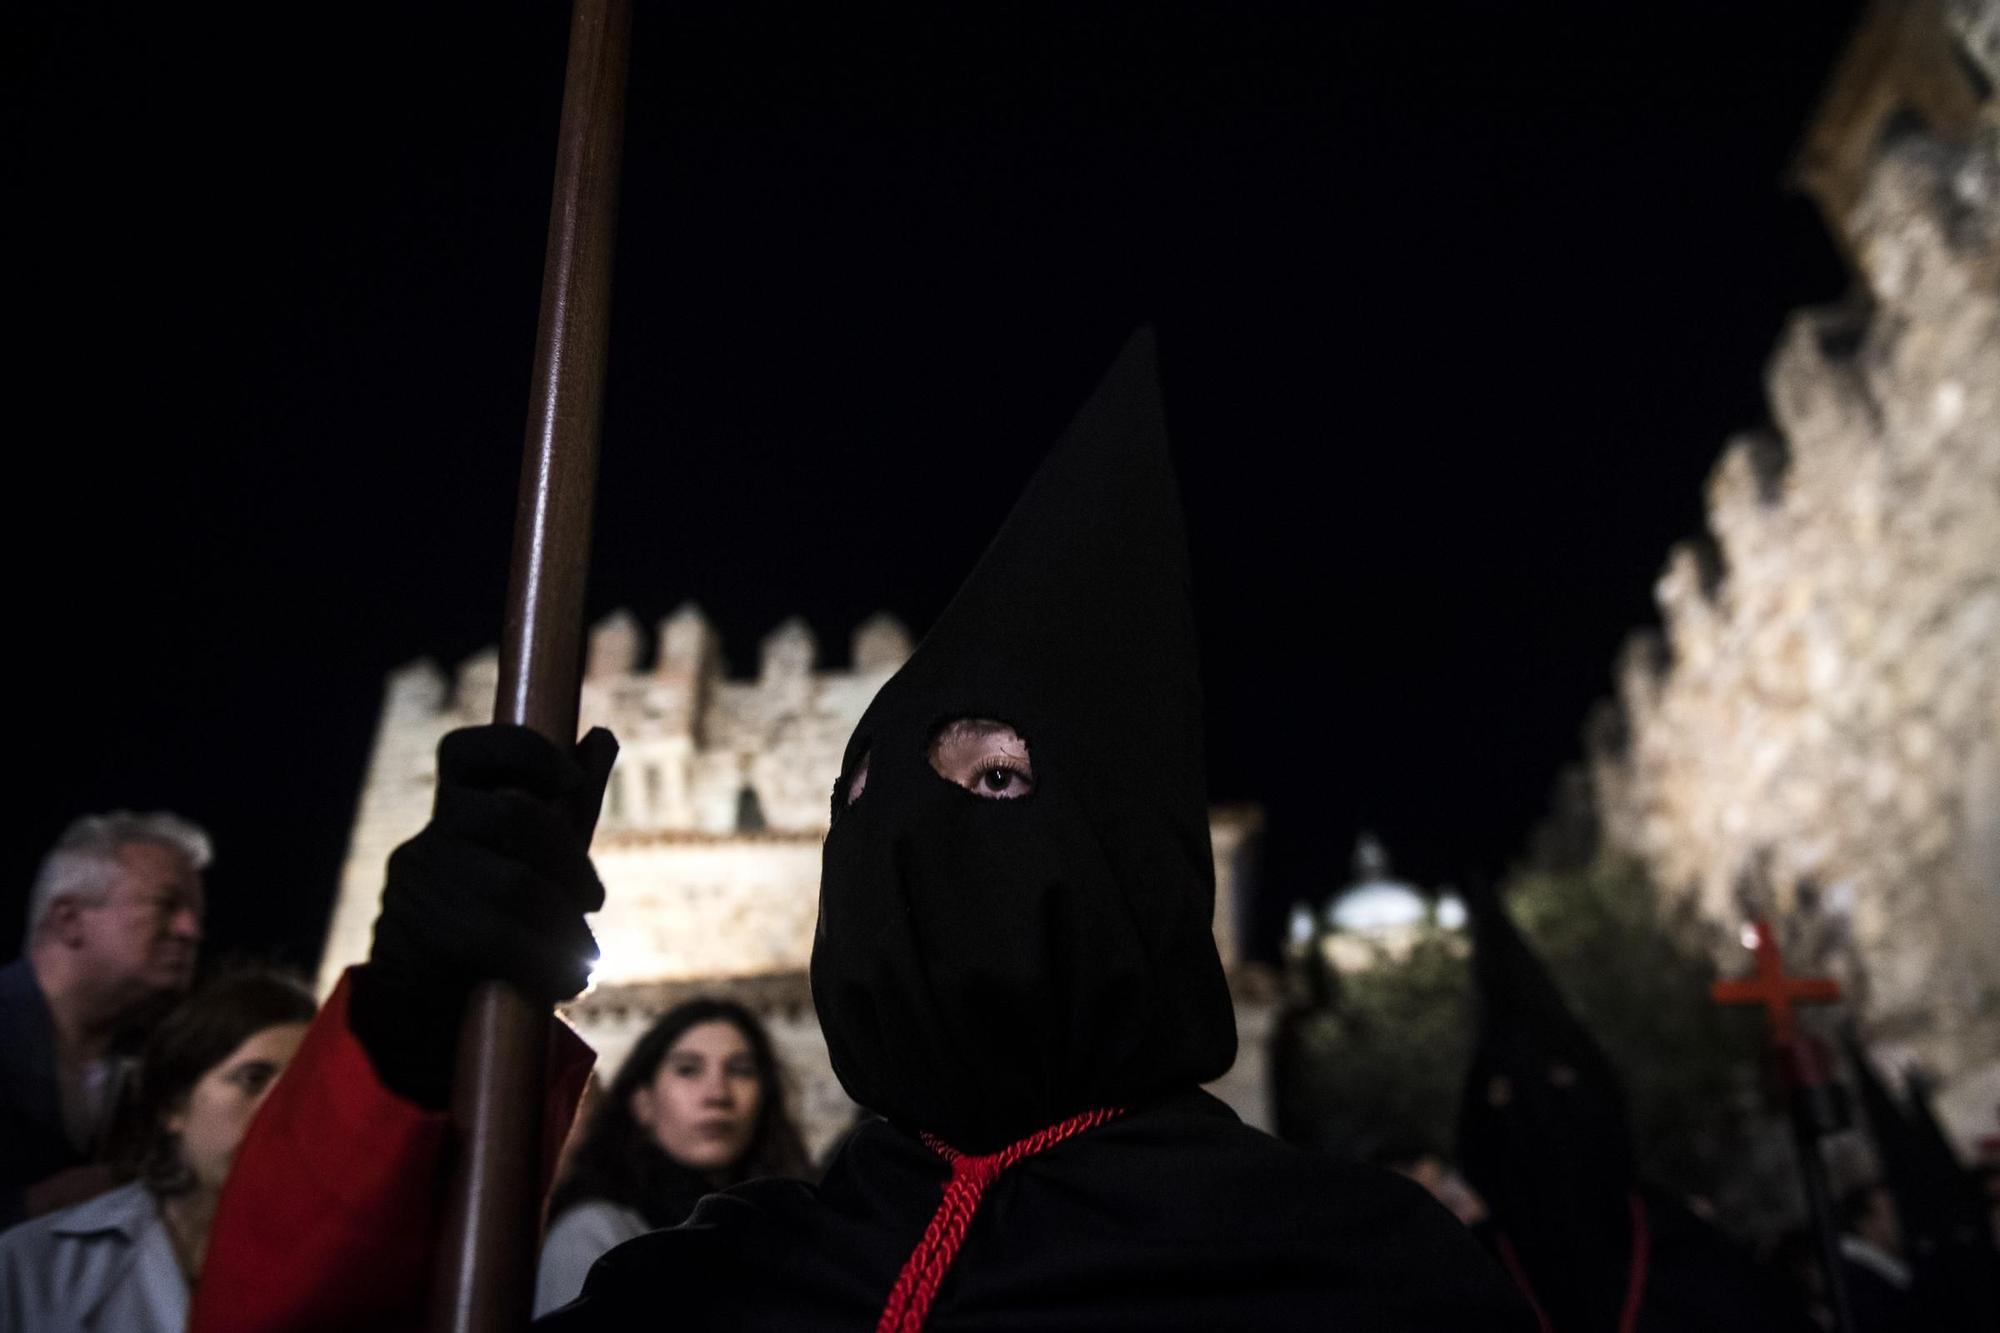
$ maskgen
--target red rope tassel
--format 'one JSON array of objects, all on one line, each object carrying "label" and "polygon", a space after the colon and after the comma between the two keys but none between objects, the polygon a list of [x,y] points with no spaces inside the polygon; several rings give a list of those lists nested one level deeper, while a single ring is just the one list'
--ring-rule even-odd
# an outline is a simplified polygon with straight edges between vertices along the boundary
[{"label": "red rope tassel", "polygon": [[1632,1333],[1636,1330],[1647,1284],[1651,1242],[1648,1212],[1640,1195],[1635,1190],[1627,1197],[1633,1238],[1627,1289],[1619,1324],[1620,1333]]},{"label": "red rope tassel", "polygon": [[1531,1282],[1510,1239],[1502,1232],[1497,1235],[1498,1246],[1502,1260],[1517,1288],[1525,1298],[1536,1319],[1540,1333],[1554,1333],[1553,1326],[1540,1304]]},{"label": "red rope tassel", "polygon": [[892,1289],[877,1326],[877,1333],[919,1333],[940,1286],[951,1266],[983,1194],[992,1181],[1017,1161],[1123,1114],[1123,1108],[1105,1108],[1086,1112],[1038,1131],[996,1153],[977,1156],[964,1154],[926,1133],[921,1136],[926,1144],[952,1165],[952,1176],[919,1244],[906,1261]]}]

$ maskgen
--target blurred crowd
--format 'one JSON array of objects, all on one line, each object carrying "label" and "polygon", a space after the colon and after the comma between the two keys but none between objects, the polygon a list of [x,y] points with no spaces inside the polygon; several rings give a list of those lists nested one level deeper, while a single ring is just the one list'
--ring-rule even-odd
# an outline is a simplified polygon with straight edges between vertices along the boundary
[{"label": "blurred crowd", "polygon": [[[237,1148],[262,1102],[301,1045],[318,1005],[303,979],[263,966],[224,966],[199,983],[209,836],[176,814],[118,812],[77,818],[44,858],[32,888],[21,957],[0,968],[0,1329],[7,1333],[86,1328],[115,1333],[164,1333],[186,1327],[191,1291],[200,1280],[210,1224]],[[695,999],[660,1016],[605,1087],[594,1082],[559,1169],[536,1279],[537,1313],[574,1298],[592,1262],[623,1240],[683,1221],[703,1195],[755,1176],[808,1176],[811,1164],[785,1101],[785,1080],[766,1031],[753,1013],[726,999]]]}]

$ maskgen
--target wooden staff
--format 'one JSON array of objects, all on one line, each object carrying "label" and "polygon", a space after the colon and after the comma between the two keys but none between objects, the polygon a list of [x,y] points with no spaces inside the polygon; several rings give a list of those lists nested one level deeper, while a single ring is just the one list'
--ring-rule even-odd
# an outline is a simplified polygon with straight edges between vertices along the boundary
[{"label": "wooden staff", "polygon": [[[495,721],[529,726],[565,749],[576,743],[580,650],[608,330],[609,296],[631,19],[630,0],[577,0],[573,11],[512,563],[501,649]],[[541,1114],[548,1012],[505,984],[485,983],[471,995],[459,1040],[452,1111],[457,1149],[444,1220],[430,1329],[464,1333],[498,1333],[526,1326],[531,1302],[539,1205]]]}]

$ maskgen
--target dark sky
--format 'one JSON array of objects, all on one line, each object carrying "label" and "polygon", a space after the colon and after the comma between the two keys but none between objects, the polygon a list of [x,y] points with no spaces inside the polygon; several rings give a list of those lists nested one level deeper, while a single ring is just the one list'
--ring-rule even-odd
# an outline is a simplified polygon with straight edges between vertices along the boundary
[{"label": "dark sky", "polygon": [[[1341,876],[1357,827],[1379,830],[1406,871],[1429,882],[1505,866],[1541,813],[1624,632],[1651,619],[1650,587],[1671,542],[1699,529],[1701,482],[1728,432],[1762,421],[1761,367],[1788,308],[1837,297],[1847,282],[1808,205],[1785,190],[1784,169],[1854,9],[1822,0],[1704,4],[1003,7],[857,19],[846,10],[641,4],[635,42],[592,614],[625,604],[650,623],[690,596],[708,608],[739,671],[779,619],[803,612],[837,663],[853,624],[884,607],[920,628],[939,611],[1055,435],[1135,322],[1157,321],[1202,601],[1214,795],[1266,804],[1270,903],[1323,893]],[[2,34],[10,234],[8,401],[17,771],[0,944],[11,944],[33,865],[72,813],[113,806],[180,808],[216,832],[210,935],[219,947],[314,960],[387,669],[423,654],[451,662],[497,638],[568,21],[560,5],[14,6]]]}]

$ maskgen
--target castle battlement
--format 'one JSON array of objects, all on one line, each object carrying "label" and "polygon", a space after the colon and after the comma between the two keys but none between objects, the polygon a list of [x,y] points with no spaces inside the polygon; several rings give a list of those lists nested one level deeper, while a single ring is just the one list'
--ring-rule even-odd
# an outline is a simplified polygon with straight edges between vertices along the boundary
[{"label": "castle battlement", "polygon": [[[590,629],[580,703],[581,726],[608,726],[622,746],[607,794],[602,825],[609,831],[649,831],[720,836],[769,830],[823,832],[843,746],[869,700],[912,651],[908,631],[892,617],[878,613],[854,631],[850,669],[818,669],[818,643],[804,620],[794,617],[774,628],[760,643],[758,673],[747,680],[729,677],[716,632],[691,602],[663,621],[651,645],[631,612],[616,610]],[[430,743],[454,727],[490,720],[498,679],[498,653],[487,649],[460,664],[447,695],[437,668],[423,661],[391,675],[385,723],[392,713],[405,733],[432,732]]]},{"label": "castle battlement", "polygon": [[[1588,725],[1594,791],[1607,838],[1644,859],[1663,888],[1691,896],[1709,916],[1733,926],[1740,918],[1739,886],[1765,880],[1780,913],[1837,912],[1835,955],[1801,962],[1843,971],[1872,1041],[1929,1064],[1949,1080],[1940,1107],[1966,1137],[1988,1121],[2000,1089],[2000,785],[2000,101],[2000,1],[1964,0],[1950,6],[1878,4],[1829,101],[1801,168],[1856,268],[1861,287],[1848,303],[1794,314],[1781,334],[1765,377],[1774,429],[1732,439],[1705,486],[1707,536],[1674,547],[1654,588],[1662,629],[1632,635],[1615,665],[1616,702]],[[1959,88],[1960,59],[1987,69],[1985,89]]]},{"label": "castle battlement", "polygon": [[[580,703],[581,727],[608,726],[622,743],[601,817],[602,845],[612,857],[666,844],[801,845],[814,860],[846,740],[872,696],[911,653],[910,635],[892,616],[876,615],[855,629],[849,669],[819,669],[817,640],[797,617],[774,628],[760,645],[758,674],[745,680],[729,676],[714,628],[691,602],[664,619],[651,643],[630,611],[615,611],[590,628]],[[423,825],[435,784],[435,745],[449,730],[490,720],[498,681],[498,652],[488,649],[465,659],[449,677],[429,660],[392,671],[322,965],[322,984],[330,985],[339,968],[364,956],[386,855]],[[790,958],[790,943],[747,953],[736,970],[757,970],[758,959]]]}]

